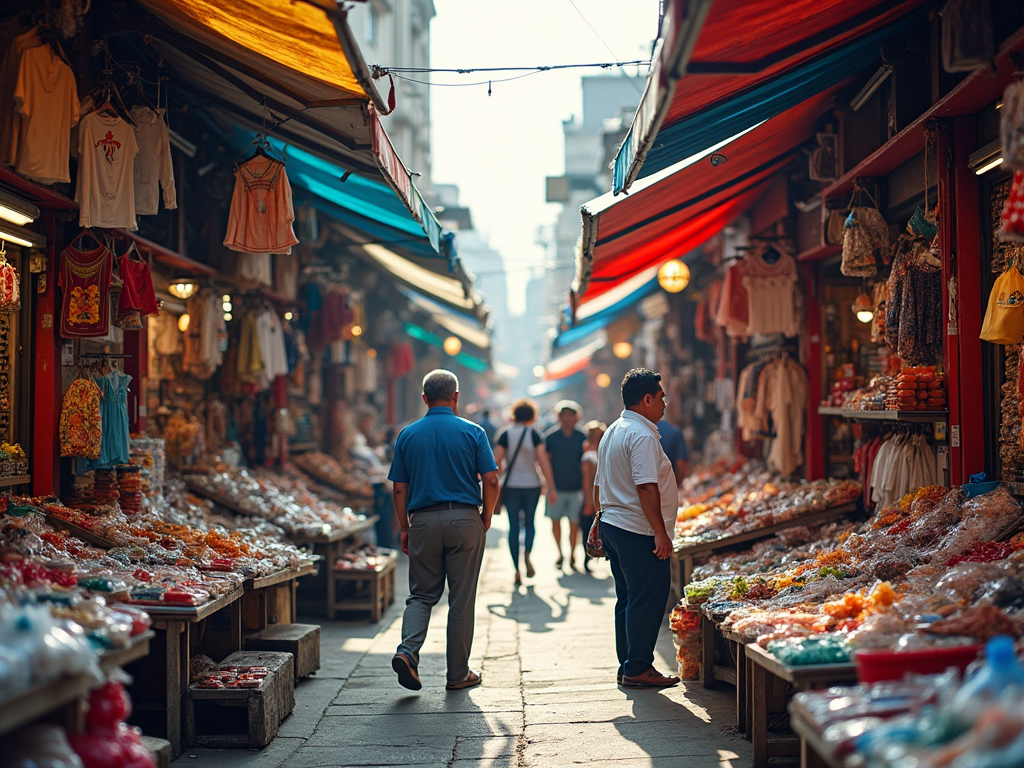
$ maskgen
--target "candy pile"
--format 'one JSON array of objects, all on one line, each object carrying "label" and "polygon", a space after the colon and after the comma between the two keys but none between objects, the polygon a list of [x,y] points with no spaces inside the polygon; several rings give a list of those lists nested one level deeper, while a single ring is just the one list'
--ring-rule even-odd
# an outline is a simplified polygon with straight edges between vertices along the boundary
[{"label": "candy pile", "polygon": [[348,549],[339,557],[335,564],[336,570],[375,570],[380,568],[396,557],[396,551],[367,544],[361,546]]},{"label": "candy pile", "polygon": [[220,666],[200,673],[197,680],[192,687],[204,689],[253,688],[259,688],[270,672],[266,666],[229,666]]},{"label": "candy pile", "polygon": [[371,499],[373,495],[373,490],[366,474],[353,463],[343,465],[333,457],[318,450],[297,455],[293,460],[297,467],[312,477],[328,484],[348,495],[354,499]]}]

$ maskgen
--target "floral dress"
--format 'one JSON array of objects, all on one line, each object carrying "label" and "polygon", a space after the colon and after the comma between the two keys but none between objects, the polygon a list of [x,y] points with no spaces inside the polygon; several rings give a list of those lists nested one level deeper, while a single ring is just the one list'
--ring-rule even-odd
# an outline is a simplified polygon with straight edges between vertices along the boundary
[{"label": "floral dress", "polygon": [[100,411],[101,392],[99,386],[87,379],[76,379],[68,389],[63,398],[59,426],[60,456],[65,457],[84,457],[90,459],[99,459],[101,450],[102,421]]}]

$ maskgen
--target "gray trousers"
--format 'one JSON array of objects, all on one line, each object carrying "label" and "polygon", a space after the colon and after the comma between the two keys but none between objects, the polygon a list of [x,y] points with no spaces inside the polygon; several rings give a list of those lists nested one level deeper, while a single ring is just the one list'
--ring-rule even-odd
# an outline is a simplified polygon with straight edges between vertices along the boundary
[{"label": "gray trousers", "polygon": [[449,611],[447,629],[447,678],[450,683],[465,680],[469,670],[468,663],[473,639],[475,619],[475,603],[486,536],[479,510],[471,507],[429,512],[415,512],[410,519],[409,548],[409,573],[410,595],[406,603],[402,629],[402,642],[396,651],[409,656],[414,666],[419,667],[419,653],[425,640],[432,608],[440,601],[447,578]]}]

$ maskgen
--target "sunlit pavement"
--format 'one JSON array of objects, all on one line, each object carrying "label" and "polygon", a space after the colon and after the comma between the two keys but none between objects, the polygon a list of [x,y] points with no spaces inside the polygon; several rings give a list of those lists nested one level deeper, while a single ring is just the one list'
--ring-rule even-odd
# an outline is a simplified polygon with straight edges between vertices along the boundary
[{"label": "sunlit pavement", "polygon": [[[188,749],[175,765],[310,768],[316,766],[537,767],[590,764],[631,767],[739,768],[750,764],[749,744],[734,733],[733,689],[707,691],[697,682],[662,691],[620,689],[615,684],[616,664],[612,623],[613,585],[606,561],[595,564],[594,575],[557,572],[550,523],[538,509],[538,536],[533,556],[538,575],[516,590],[506,542],[507,520],[498,516],[489,537],[476,616],[476,635],[471,666],[484,676],[481,687],[457,692],[445,692],[444,600],[435,611],[419,671],[425,687],[415,694],[399,686],[389,663],[399,642],[406,578],[403,560],[399,567],[399,600],[376,626],[336,622],[322,625],[322,670],[296,688],[296,711],[282,724],[279,737],[264,751]],[[655,665],[663,672],[675,671],[671,636],[665,628]]]}]

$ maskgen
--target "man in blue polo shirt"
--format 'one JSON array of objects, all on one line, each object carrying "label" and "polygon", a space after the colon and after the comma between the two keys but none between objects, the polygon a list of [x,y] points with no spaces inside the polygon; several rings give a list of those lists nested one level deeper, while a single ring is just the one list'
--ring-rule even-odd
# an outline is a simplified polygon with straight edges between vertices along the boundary
[{"label": "man in blue polo shirt", "polygon": [[[446,578],[449,590],[449,607],[447,633],[447,690],[455,690],[480,685],[481,676],[469,669],[468,663],[473,639],[477,588],[485,541],[499,490],[498,471],[483,428],[458,416],[458,379],[452,372],[438,368],[424,376],[421,395],[429,410],[425,417],[402,430],[397,439],[389,479],[394,482],[393,499],[401,530],[401,548],[409,557],[410,594],[403,619],[402,640],[391,663],[401,685],[414,691],[423,687],[418,674],[419,654],[426,637],[431,611],[443,594]],[[479,480],[483,482],[483,500]]]},{"label": "man in blue polo shirt", "polygon": [[662,447],[671,462],[677,485],[681,483],[691,472],[689,451],[683,432],[678,428],[663,418],[657,424]]}]

